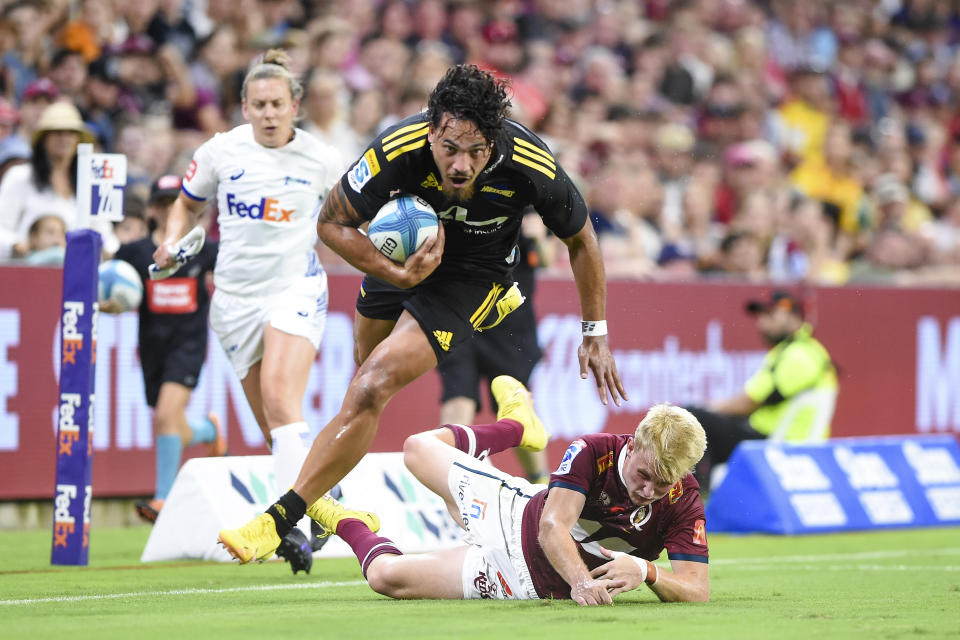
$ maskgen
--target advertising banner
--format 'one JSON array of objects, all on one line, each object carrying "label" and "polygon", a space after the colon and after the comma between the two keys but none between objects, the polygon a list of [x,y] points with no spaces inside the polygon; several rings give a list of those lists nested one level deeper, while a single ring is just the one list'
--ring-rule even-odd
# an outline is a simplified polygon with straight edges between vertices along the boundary
[{"label": "advertising banner", "polygon": [[[594,381],[580,379],[577,349],[582,341],[577,293],[573,280],[542,278],[531,301],[539,318],[539,337],[544,353],[530,381],[536,406],[553,438],[549,446],[550,459],[557,462],[571,440],[591,432],[632,432],[650,404],[668,401],[679,405],[700,404],[737,393],[762,360],[766,349],[752,317],[743,312],[744,301],[769,294],[770,287],[717,283],[672,284],[628,281],[610,281],[607,299],[609,341],[630,400],[620,407],[599,402]],[[808,316],[839,370],[839,394],[832,426],[833,437],[935,434],[960,434],[960,290],[847,287],[803,290]],[[0,267],[0,420],[0,499],[48,498],[54,494],[54,463],[60,367],[58,332],[62,272],[49,268]],[[155,455],[151,412],[145,402],[137,348],[137,314],[129,313],[99,318],[93,444],[98,459],[92,482],[98,496],[144,496],[153,492]],[[305,419],[315,434],[334,417],[353,374],[353,319],[360,278],[359,274],[330,274],[330,306],[326,332],[308,381],[303,406]],[[187,413],[192,419],[215,411],[227,426],[229,449],[232,455],[265,455],[263,437],[246,403],[242,389],[215,336],[211,332],[205,365]],[[400,451],[407,435],[438,426],[441,394],[438,375],[432,371],[399,392],[386,408],[371,450],[375,452]],[[493,461],[510,472],[520,471],[513,455],[497,454]],[[203,446],[185,450],[185,459],[203,454]],[[485,408],[478,421],[493,417]]]},{"label": "advertising banner", "polygon": [[97,277],[101,248],[100,234],[90,230],[79,230],[67,233],[60,331],[60,377],[56,440],[56,463],[53,536],[51,563],[57,565],[86,565],[88,560],[93,457],[94,403],[97,327]]},{"label": "advertising banner", "polygon": [[919,436],[908,438],[844,438],[817,445],[785,445],[756,441],[741,443],[730,458],[725,479],[711,494],[706,507],[707,527],[712,532],[791,534],[928,526],[960,526],[960,449],[955,438],[940,436]]}]

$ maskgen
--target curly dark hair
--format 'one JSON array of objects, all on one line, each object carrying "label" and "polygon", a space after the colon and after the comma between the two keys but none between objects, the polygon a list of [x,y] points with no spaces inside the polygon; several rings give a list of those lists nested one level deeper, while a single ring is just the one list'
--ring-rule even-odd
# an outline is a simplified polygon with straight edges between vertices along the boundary
[{"label": "curly dark hair", "polygon": [[493,143],[502,128],[504,118],[508,115],[510,104],[506,81],[496,79],[493,75],[480,69],[475,65],[457,65],[450,68],[431,93],[428,100],[428,114],[433,128],[438,128],[445,113],[459,120],[467,120],[474,123],[479,131],[488,142]]}]

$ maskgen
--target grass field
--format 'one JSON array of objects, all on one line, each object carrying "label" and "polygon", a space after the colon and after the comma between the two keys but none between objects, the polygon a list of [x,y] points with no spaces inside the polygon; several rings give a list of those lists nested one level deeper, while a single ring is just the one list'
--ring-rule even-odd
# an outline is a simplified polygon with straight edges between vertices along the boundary
[{"label": "grass field", "polygon": [[722,638],[960,638],[960,529],[932,529],[786,538],[758,536],[735,537],[715,535],[710,538],[712,602],[705,604],[660,604],[647,588],[620,596],[613,607],[581,608],[568,601],[490,602],[392,601],[375,594],[363,583],[355,559],[317,559],[310,576],[293,576],[286,564],[274,562],[250,566],[196,562],[141,564],[138,559],[149,534],[148,527],[93,530],[89,568],[51,567],[49,531],[0,532],[0,638],[162,638],[184,640],[215,638],[488,638],[492,639],[547,638],[554,640],[616,636],[702,640]]}]

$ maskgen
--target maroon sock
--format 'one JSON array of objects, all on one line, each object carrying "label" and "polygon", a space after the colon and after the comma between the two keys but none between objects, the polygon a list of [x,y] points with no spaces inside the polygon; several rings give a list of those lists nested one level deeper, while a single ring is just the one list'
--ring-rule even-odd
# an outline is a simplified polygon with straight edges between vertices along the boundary
[{"label": "maroon sock", "polygon": [[523,426],[517,421],[510,419],[504,419],[492,424],[467,426],[450,424],[443,425],[454,433],[455,447],[473,457],[481,458],[513,448],[519,445],[523,434]]},{"label": "maroon sock", "polygon": [[362,572],[365,578],[369,566],[373,559],[382,554],[402,555],[401,551],[387,538],[377,536],[363,521],[355,518],[349,518],[343,520],[338,524],[336,534],[344,540],[352,549],[361,565]]}]

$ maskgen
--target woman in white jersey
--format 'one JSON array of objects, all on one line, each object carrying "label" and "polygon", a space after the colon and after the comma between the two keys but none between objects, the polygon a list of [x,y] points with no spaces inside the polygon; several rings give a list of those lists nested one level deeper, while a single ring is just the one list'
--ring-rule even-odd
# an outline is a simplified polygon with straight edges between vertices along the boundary
[{"label": "woman in white jersey", "polygon": [[217,198],[220,245],[214,276],[216,289],[211,303],[210,322],[237,373],[249,403],[273,455],[279,490],[292,486],[308,450],[301,436],[308,431],[302,415],[302,398],[323,333],[327,309],[327,280],[314,248],[317,241],[315,212],[343,171],[339,152],[293,125],[304,90],[288,69],[286,53],[272,49],[248,72],[242,87],[242,111],[248,123],[216,135],[198,148],[184,178],[181,192],[169,215],[167,242],[159,247],[153,257],[160,268],[173,264],[168,248],[190,229],[214,194]]}]

